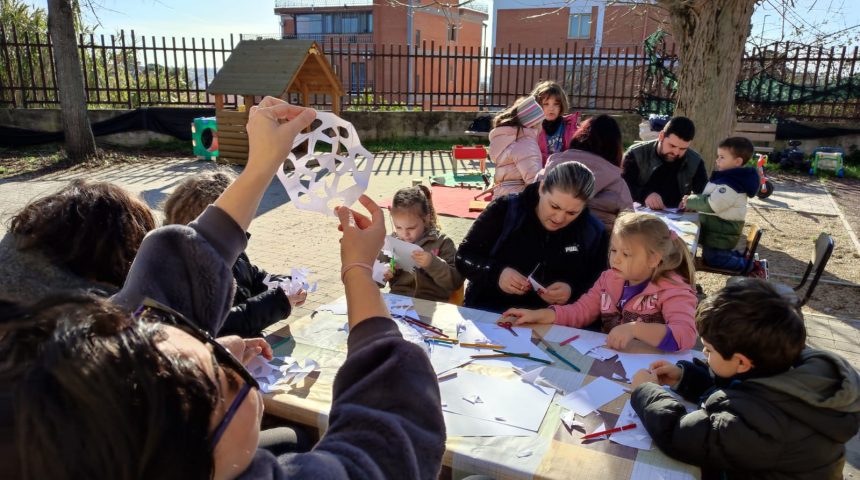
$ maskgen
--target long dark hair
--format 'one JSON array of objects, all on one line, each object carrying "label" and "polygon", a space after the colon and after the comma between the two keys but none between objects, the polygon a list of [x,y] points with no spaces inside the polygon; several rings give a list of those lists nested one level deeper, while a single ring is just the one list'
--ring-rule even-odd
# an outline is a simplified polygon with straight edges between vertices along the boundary
[{"label": "long dark hair", "polygon": [[14,437],[21,479],[64,479],[93,478],[131,479],[146,478],[173,479],[210,479],[214,470],[214,462],[209,443],[210,418],[219,398],[217,385],[193,360],[164,353],[157,345],[165,336],[162,324],[132,321],[129,315],[105,300],[93,296],[79,294],[48,298],[28,307],[11,306],[0,311],[0,390],[11,394],[14,417]]},{"label": "long dark hair", "polygon": [[106,182],[91,182],[84,180],[75,180],[58,192],[38,199],[28,204],[11,219],[10,232],[14,234],[17,248],[24,250],[35,249],[47,256],[54,264],[68,269],[80,277],[117,286],[123,285],[132,262],[146,233],[156,227],[155,219],[147,204],[119,186]]},{"label": "long dark hair", "polygon": [[620,167],[622,162],[623,147],[621,130],[617,122],[611,117],[605,114],[586,119],[580,126],[572,138],[569,147],[575,149],[586,151],[598,155],[614,165]]}]

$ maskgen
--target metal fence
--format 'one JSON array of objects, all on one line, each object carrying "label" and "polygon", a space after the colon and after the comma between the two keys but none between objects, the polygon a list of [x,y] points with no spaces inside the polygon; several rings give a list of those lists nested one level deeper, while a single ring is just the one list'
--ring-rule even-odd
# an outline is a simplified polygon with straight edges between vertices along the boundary
[{"label": "metal fence", "polygon": [[[574,44],[560,48],[533,49],[510,45],[495,49],[442,46],[425,41],[416,46],[375,44],[371,33],[362,38],[363,43],[353,42],[350,36],[326,36],[320,43],[347,93],[342,100],[343,109],[493,111],[511,104],[517,97],[527,94],[538,80],[557,80],[567,91],[572,109],[629,112],[646,112],[654,100],[670,101],[674,93],[672,78],[678,60],[674,50],[649,55],[639,45],[594,47]],[[94,108],[131,108],[155,105],[214,105],[214,98],[206,93],[206,87],[234,49],[234,36],[227,40],[142,36],[123,31],[115,35],[80,35],[79,47],[88,103]],[[860,58],[857,47],[825,50],[786,44],[777,44],[746,52],[738,85],[738,117],[759,120],[777,117],[844,120],[860,118]],[[52,107],[59,103],[53,67],[53,49],[46,34],[19,35],[14,26],[0,27],[0,107]],[[315,107],[330,108],[330,98],[320,95],[309,99]],[[225,103],[236,106],[236,97],[228,96]]]}]

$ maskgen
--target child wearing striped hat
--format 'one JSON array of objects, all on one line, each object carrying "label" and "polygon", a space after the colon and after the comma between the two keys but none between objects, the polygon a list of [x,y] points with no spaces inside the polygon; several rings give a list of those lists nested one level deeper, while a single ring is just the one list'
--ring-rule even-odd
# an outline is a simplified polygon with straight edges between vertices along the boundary
[{"label": "child wearing striped hat", "polygon": [[490,145],[488,150],[495,167],[493,196],[498,196],[521,192],[527,184],[533,183],[542,166],[542,157],[538,142],[539,129],[545,117],[542,107],[533,96],[519,98],[511,107],[497,114],[493,121],[493,128],[489,135]]}]

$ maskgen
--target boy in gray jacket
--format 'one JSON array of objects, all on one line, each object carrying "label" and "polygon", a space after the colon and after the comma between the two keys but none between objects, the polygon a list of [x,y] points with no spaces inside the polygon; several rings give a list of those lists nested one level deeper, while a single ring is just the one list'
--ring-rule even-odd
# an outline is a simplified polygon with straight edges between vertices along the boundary
[{"label": "boy in gray jacket", "polygon": [[[860,376],[847,361],[832,353],[805,347],[806,332],[800,312],[790,305],[764,280],[748,278],[725,288],[701,303],[697,317],[697,326],[703,342],[707,363],[681,361],[676,366],[660,360],[634,375],[631,403],[655,443],[669,456],[702,467],[703,478],[812,479],[841,478],[845,459],[844,444],[857,434],[860,418]],[[699,409],[690,412],[659,384],[669,386],[684,398],[699,405]]]}]

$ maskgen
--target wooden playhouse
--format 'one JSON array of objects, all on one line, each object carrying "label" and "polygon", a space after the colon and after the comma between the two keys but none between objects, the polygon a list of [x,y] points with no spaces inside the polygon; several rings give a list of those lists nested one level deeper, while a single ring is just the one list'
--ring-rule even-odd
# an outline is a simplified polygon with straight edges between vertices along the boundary
[{"label": "wooden playhouse", "polygon": [[[319,46],[313,40],[255,40],[240,42],[209,85],[207,92],[215,97],[216,113],[220,158],[227,163],[246,164],[248,154],[248,140],[246,128],[248,112],[258,98],[272,96],[288,100],[291,94],[298,94],[304,106],[310,106],[310,95],[322,94],[331,96],[332,111],[336,114],[340,113],[341,98],[344,94],[340,81]],[[242,98],[238,109],[227,109],[224,105],[225,95],[235,95]]]}]

